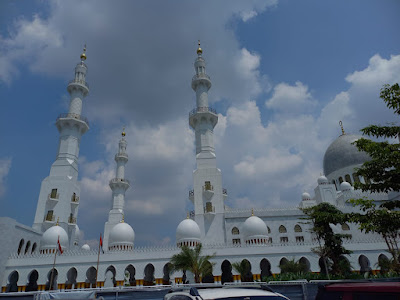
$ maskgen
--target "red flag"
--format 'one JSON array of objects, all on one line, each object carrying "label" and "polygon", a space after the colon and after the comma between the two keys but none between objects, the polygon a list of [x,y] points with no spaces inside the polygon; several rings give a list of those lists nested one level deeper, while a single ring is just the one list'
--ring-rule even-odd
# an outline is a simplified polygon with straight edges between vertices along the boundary
[{"label": "red flag", "polygon": [[103,254],[104,254],[103,245],[102,237],[100,233],[100,247]]},{"label": "red flag", "polygon": [[59,240],[59,236],[58,238],[58,242],[57,240],[58,247],[58,251],[59,249],[60,254],[63,254],[63,251]]}]

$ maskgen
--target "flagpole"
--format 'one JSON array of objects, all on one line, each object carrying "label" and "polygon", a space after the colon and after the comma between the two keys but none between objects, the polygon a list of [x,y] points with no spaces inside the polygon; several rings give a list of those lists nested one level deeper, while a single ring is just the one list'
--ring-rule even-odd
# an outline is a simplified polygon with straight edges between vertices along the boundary
[{"label": "flagpole", "polygon": [[99,265],[100,249],[101,244],[100,246],[101,237],[101,233],[100,235],[100,238],[98,250],[97,266],[96,271],[96,279],[95,286],[97,289],[97,285],[98,273]]},{"label": "flagpole", "polygon": [[53,265],[51,277],[50,283],[49,290],[53,290],[53,282],[54,276],[55,266],[57,253],[58,249],[55,249],[55,253]]}]

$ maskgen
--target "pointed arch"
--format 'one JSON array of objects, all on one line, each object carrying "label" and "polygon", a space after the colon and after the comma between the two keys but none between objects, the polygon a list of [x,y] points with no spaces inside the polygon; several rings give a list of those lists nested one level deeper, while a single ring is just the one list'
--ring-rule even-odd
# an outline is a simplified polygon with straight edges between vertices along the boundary
[{"label": "pointed arch", "polygon": [[35,251],[37,247],[37,243],[35,241],[32,246],[31,254],[33,254]]},{"label": "pointed arch", "polygon": [[135,267],[131,264],[129,264],[125,269],[125,273],[128,280],[130,286],[136,286],[136,281],[135,277],[136,271]]},{"label": "pointed arch", "polygon": [[201,282],[204,283],[214,283],[213,267],[211,263],[212,262],[207,261],[206,264],[206,269],[210,271],[203,277]]},{"label": "pointed arch", "polygon": [[17,249],[18,256],[21,252],[22,248],[24,244],[24,239],[21,239],[19,243],[18,250]]},{"label": "pointed arch", "polygon": [[388,272],[390,268],[390,261],[388,257],[384,254],[380,254],[378,258],[378,265],[380,269],[380,273],[384,274]]},{"label": "pointed arch", "polygon": [[97,271],[95,267],[91,266],[91,267],[87,269],[86,274],[85,286],[88,288],[92,287],[96,287],[96,275]]},{"label": "pointed arch", "polygon": [[239,235],[240,233],[239,229],[237,227],[233,227],[231,233],[232,231],[232,235]]},{"label": "pointed arch", "polygon": [[19,274],[17,271],[13,271],[9,276],[8,279],[8,283],[6,288],[6,292],[18,292],[18,286]]},{"label": "pointed arch", "polygon": [[24,254],[27,254],[30,249],[31,242],[29,240],[26,244]]},{"label": "pointed arch", "polygon": [[363,274],[371,271],[370,262],[368,258],[364,255],[360,255],[358,261],[359,261],[360,269],[360,273]]},{"label": "pointed arch", "polygon": [[116,270],[114,266],[112,265],[111,265],[106,269],[105,274],[105,278],[104,287],[115,287],[116,285],[116,280],[115,278],[116,274]]},{"label": "pointed arch", "polygon": [[221,265],[221,269],[222,273],[221,278],[221,283],[223,284],[226,282],[233,282],[232,267],[230,261],[226,260],[224,260]]},{"label": "pointed arch", "polygon": [[67,273],[66,288],[67,289],[72,289],[76,288],[77,270],[75,267],[73,267],[69,269]]},{"label": "pointed arch", "polygon": [[298,224],[297,223],[294,227],[294,232],[298,233],[303,231],[300,225]]},{"label": "pointed arch", "polygon": [[264,258],[260,261],[261,277],[262,280],[266,277],[272,276],[271,267],[271,265],[269,261],[265,258]]},{"label": "pointed arch", "polygon": [[170,263],[166,263],[163,268],[163,285],[169,285],[171,284],[171,280],[170,275],[172,271],[172,264]]},{"label": "pointed arch", "polygon": [[58,271],[56,268],[52,268],[47,274],[47,280],[45,288],[47,290],[56,290],[58,286]]},{"label": "pointed arch", "polygon": [[309,261],[306,257],[302,257],[299,259],[299,263],[302,265],[302,269],[304,273],[310,272],[311,271],[311,267],[310,267],[311,265]]},{"label": "pointed arch", "polygon": [[285,226],[281,225],[279,227],[279,233],[287,233],[287,230]]},{"label": "pointed arch", "polygon": [[28,276],[28,283],[25,290],[26,292],[33,291],[37,291],[38,289],[37,281],[39,277],[39,275],[38,271],[34,269],[34,270],[31,271]]},{"label": "pointed arch", "polygon": [[149,286],[154,285],[155,277],[154,278],[155,269],[153,264],[149,263],[150,264],[147,264],[144,270],[144,284],[145,286]]},{"label": "pointed arch", "polygon": [[253,282],[253,275],[251,271],[252,267],[251,263],[247,259],[243,259],[241,262],[241,266],[242,265],[245,267],[243,271],[243,274],[241,274],[241,281],[244,282]]}]

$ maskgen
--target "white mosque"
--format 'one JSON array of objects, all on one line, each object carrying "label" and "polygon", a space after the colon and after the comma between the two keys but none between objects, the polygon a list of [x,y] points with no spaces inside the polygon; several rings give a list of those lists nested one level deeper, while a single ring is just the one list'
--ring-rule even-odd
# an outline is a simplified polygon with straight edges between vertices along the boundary
[{"label": "white mosque", "polygon": [[[80,142],[83,135],[89,128],[88,122],[82,115],[82,102],[90,91],[86,81],[87,67],[85,50],[75,69],[75,78],[69,82],[67,89],[70,95],[69,112],[60,115],[55,122],[60,135],[57,157],[50,170],[50,174],[42,183],[32,229],[10,218],[0,218],[0,279],[2,283],[2,292],[46,290],[51,284],[54,289],[79,289],[97,287],[158,285],[183,282],[183,273],[169,273],[168,263],[172,256],[180,251],[181,245],[194,246],[202,242],[205,254],[215,254],[213,275],[203,280],[217,283],[241,280],[240,275],[233,270],[231,264],[245,259],[250,262],[253,280],[259,280],[265,276],[280,272],[279,266],[292,258],[303,261],[311,272],[320,272],[322,265],[317,255],[310,250],[319,245],[302,219],[303,214],[300,208],[328,202],[347,212],[355,209],[345,203],[349,198],[366,197],[381,201],[400,199],[400,193],[368,193],[353,189],[352,184],[366,179],[357,177],[354,170],[369,158],[366,154],[358,151],[352,143],[358,136],[342,133],[326,150],[323,163],[325,176],[318,177],[313,199],[308,193],[303,193],[299,206],[279,209],[231,209],[225,205],[227,191],[222,186],[222,172],[217,167],[213,131],[218,122],[218,116],[215,110],[209,107],[208,91],[211,87],[211,79],[206,73],[206,65],[199,45],[195,62],[195,74],[192,79],[192,87],[196,94],[196,108],[189,113],[189,123],[195,132],[197,169],[193,171],[193,189],[189,193],[189,198],[194,206],[194,213],[178,224],[176,232],[176,245],[168,247],[138,248],[134,246],[135,232],[124,220],[125,193],[131,184],[125,177],[125,166],[128,161],[127,144],[123,131],[116,155],[116,175],[109,183],[112,193],[112,208],[104,228],[103,254],[96,249],[91,249],[87,244],[79,245],[78,208],[81,200],[78,176],[78,161]],[[361,233],[355,224],[343,224],[334,228],[335,231],[351,234],[352,238],[345,242],[345,247],[354,252],[347,258],[353,267],[362,272],[374,270],[379,259],[387,259],[386,244],[379,235]],[[54,255],[60,246],[64,254]]]}]

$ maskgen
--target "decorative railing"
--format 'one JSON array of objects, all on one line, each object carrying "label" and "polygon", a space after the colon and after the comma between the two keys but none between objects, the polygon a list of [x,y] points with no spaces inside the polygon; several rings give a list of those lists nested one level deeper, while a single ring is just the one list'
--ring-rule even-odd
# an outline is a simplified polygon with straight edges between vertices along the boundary
[{"label": "decorative railing", "polygon": [[124,153],[118,153],[117,152],[116,157],[123,157],[127,159],[128,159],[128,154]]},{"label": "decorative railing", "polygon": [[70,84],[76,84],[74,83],[82,85],[88,88],[89,90],[89,85],[85,82],[87,81],[74,79],[72,80],[71,80],[67,83]]},{"label": "decorative railing", "polygon": [[206,79],[211,80],[210,76],[208,76],[208,75],[204,73],[199,73],[201,74],[195,74],[192,79],[192,81],[200,79]]},{"label": "decorative railing", "polygon": [[110,180],[110,183],[122,183],[120,182],[130,184],[129,180],[122,178],[114,178]]},{"label": "decorative railing", "polygon": [[55,194],[56,195],[53,194],[52,196],[51,192],[49,195],[48,193],[48,200],[58,200],[59,198],[59,193]]},{"label": "decorative railing", "polygon": [[76,224],[77,219],[75,218],[77,217],[70,216],[68,219],[68,223],[71,224]]},{"label": "decorative railing", "polygon": [[55,220],[55,216],[53,215],[46,215],[44,219],[44,221],[54,222]]},{"label": "decorative railing", "polygon": [[78,114],[72,113],[63,113],[58,116],[57,121],[62,118],[71,118],[83,121],[89,125],[89,123],[86,117],[84,117]]},{"label": "decorative railing", "polygon": [[204,208],[204,213],[214,213],[215,211],[215,207],[211,205],[213,204],[210,202],[206,202],[206,206]]},{"label": "decorative railing", "polygon": [[79,202],[79,196],[73,195],[71,198],[71,202],[77,202],[75,203]]},{"label": "decorative railing", "polygon": [[189,193],[189,197],[193,197],[194,195],[194,190],[190,190]]},{"label": "decorative railing", "polygon": [[214,108],[208,107],[196,107],[196,108],[192,110],[189,114],[189,117],[192,116],[197,113],[211,112],[212,113],[217,114],[216,110]]}]

